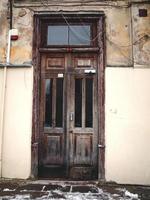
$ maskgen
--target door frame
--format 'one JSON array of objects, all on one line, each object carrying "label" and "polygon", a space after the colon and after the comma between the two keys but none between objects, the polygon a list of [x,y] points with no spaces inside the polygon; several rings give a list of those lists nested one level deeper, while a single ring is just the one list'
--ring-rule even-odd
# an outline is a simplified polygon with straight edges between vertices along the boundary
[{"label": "door frame", "polygon": [[[93,51],[98,52],[99,56],[98,57],[98,75],[99,73],[98,80],[98,111],[99,115],[98,120],[98,145],[98,179],[104,182],[105,178],[105,57],[106,53],[105,46],[105,16],[103,12],[88,12],[80,13],[76,12],[72,13],[67,12],[68,19],[73,17],[78,19],[80,15],[81,20],[84,17],[90,19],[97,19],[97,29],[98,35],[97,33],[98,46],[92,49],[90,48],[83,48],[82,50],[79,48],[74,48],[74,51],[80,52],[88,52]],[[39,103],[40,95],[40,58],[41,60],[40,53],[41,27],[42,22],[46,19],[48,19],[52,16],[57,15],[58,17],[62,17],[61,15],[52,12],[48,14],[40,13],[34,13],[33,22],[33,50],[32,54],[33,68],[33,97],[32,120],[32,130],[31,153],[31,178],[38,178],[38,151],[39,137],[40,129],[39,125],[40,101]],[[47,51],[52,52],[52,48],[48,50],[43,48],[41,51]],[[66,52],[68,52],[69,48],[66,48]],[[53,52],[57,50],[53,49]]]}]

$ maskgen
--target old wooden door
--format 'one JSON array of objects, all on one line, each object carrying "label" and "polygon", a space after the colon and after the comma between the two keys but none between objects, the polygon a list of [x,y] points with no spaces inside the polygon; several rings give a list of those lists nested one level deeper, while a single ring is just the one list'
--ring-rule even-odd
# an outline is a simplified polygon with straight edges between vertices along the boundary
[{"label": "old wooden door", "polygon": [[68,177],[74,179],[93,179],[97,177],[97,171],[98,135],[98,118],[97,95],[98,86],[97,81],[98,74],[97,71],[97,55],[94,53],[59,53],[55,54],[49,53],[41,54],[41,84],[40,107],[40,137],[39,160],[39,175],[46,177]]}]

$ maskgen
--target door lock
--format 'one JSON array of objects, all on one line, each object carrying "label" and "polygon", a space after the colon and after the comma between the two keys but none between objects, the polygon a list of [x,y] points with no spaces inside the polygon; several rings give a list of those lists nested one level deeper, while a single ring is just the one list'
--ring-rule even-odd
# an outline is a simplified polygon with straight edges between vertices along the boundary
[{"label": "door lock", "polygon": [[74,121],[73,120],[74,113],[72,112],[70,112],[70,121]]}]

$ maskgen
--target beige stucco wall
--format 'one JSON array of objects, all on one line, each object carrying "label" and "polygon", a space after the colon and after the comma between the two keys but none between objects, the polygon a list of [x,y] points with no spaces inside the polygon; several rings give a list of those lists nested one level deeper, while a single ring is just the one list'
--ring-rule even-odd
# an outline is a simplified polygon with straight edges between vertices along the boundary
[{"label": "beige stucco wall", "polygon": [[[150,60],[149,39],[146,37],[139,41],[142,35],[150,35],[150,16],[149,12],[150,8],[150,4],[135,4],[130,7],[126,7],[126,1],[120,1],[116,4],[113,0],[113,5],[120,5],[122,6],[100,6],[101,2],[97,2],[95,7],[94,3],[85,6],[79,5],[73,6],[69,5],[62,7],[63,6],[32,7],[32,9],[24,8],[13,8],[13,27],[19,29],[19,40],[12,43],[11,52],[11,63],[15,64],[30,63],[32,60],[32,49],[33,17],[34,11],[59,11],[63,9],[65,11],[93,11],[104,11],[106,18],[106,55],[105,92],[106,96],[105,107],[105,115],[106,160],[105,164],[106,176],[106,181],[115,181],[119,183],[150,184],[150,159],[147,155],[150,150],[150,111],[149,107],[150,97]],[[7,80],[4,121],[3,144],[0,149],[2,149],[2,173],[0,176],[8,178],[29,178],[31,170],[31,147],[32,125],[33,72],[33,68],[16,68],[12,69],[8,68]],[[6,12],[6,0],[1,0],[0,5],[0,21],[3,27],[0,31],[0,37],[4,39],[0,41],[0,62],[5,63],[5,57],[8,22]],[[144,18],[139,18],[138,13],[139,8],[148,8],[148,17]],[[3,74],[3,68],[0,71],[0,114],[1,109]]]},{"label": "beige stucco wall", "polygon": [[[127,41],[124,49],[128,48],[126,46],[133,48],[133,51],[128,58],[126,56],[123,51],[122,53],[130,62],[133,68],[129,68],[126,64],[126,68],[121,67],[117,68],[117,63],[112,67],[107,67],[105,75],[105,90],[106,94],[105,111],[105,127],[106,149],[106,163],[105,161],[106,177],[106,181],[114,181],[118,183],[141,184],[150,185],[150,157],[147,155],[150,150],[150,111],[149,107],[150,97],[150,35],[150,4],[146,4],[133,4],[130,10],[130,15],[133,18],[128,20],[131,22],[130,31],[130,45]],[[139,17],[139,9],[143,9],[143,8],[148,10],[148,17]],[[109,58],[106,63],[111,66]],[[119,45],[120,40],[120,36],[117,40]]]},{"label": "beige stucco wall", "polygon": [[2,155],[2,177],[9,178],[27,178],[30,176],[31,160],[31,143],[32,121],[32,101],[33,73],[32,68],[28,68],[24,69],[8,69],[7,74],[7,82],[5,102],[4,126],[3,144]]},{"label": "beige stucco wall", "polygon": [[106,68],[106,90],[106,108],[105,112],[106,116],[105,132],[106,140],[106,181],[115,181],[119,183],[146,184],[150,184],[150,159],[149,155],[150,147],[150,111],[149,107],[150,101],[150,69],[145,69],[111,68]]},{"label": "beige stucco wall", "polygon": [[[2,126],[2,121],[1,123],[2,115],[2,100],[3,86],[3,70],[0,70],[0,130],[1,130]],[[1,146],[2,148],[2,132],[0,131],[0,156],[2,153],[2,152],[1,149],[2,150]],[[0,178],[1,176],[1,166],[2,160],[1,162],[1,155],[0,157]]]}]

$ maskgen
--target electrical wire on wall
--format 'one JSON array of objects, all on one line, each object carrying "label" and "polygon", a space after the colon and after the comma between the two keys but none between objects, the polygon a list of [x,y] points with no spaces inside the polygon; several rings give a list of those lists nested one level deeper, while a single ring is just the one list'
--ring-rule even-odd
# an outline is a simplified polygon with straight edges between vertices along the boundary
[{"label": "electrical wire on wall", "polygon": [[[133,63],[133,60],[129,58],[129,57],[125,55],[123,47],[124,48],[128,48],[133,46],[131,45],[138,45],[143,42],[143,40],[145,41],[150,39],[150,35],[146,34],[145,34],[137,40],[132,44],[124,45],[119,44],[109,38],[109,37],[105,32],[106,38],[106,40],[109,44],[114,46],[114,48],[116,48],[125,59],[128,60],[129,63]],[[89,41],[85,38],[81,36],[83,35],[79,35],[78,31],[77,33],[74,29],[72,29],[71,25],[63,13],[64,12],[56,12],[59,14],[61,13],[62,17],[75,36],[80,39],[82,39],[86,41],[86,40]],[[80,20],[82,23],[81,23],[86,34],[89,36],[89,32],[86,31],[86,29],[84,29],[85,24],[86,25],[79,16],[77,13],[77,16]],[[95,41],[99,36],[101,33],[102,32],[98,32],[96,36],[92,39],[91,40],[91,41]],[[140,65],[145,65],[145,63],[136,62],[134,61],[135,64]],[[2,63],[0,63],[0,66],[4,66],[4,64]]]},{"label": "electrical wire on wall", "polygon": [[[146,34],[145,34],[133,43],[131,44],[124,45],[118,44],[118,41],[116,42],[110,39],[106,33],[105,34],[106,38],[105,36],[107,42],[111,45],[115,47],[117,50],[128,62],[133,64],[134,63],[140,65],[145,65],[145,63],[143,62],[135,62],[133,58],[131,60],[125,53],[124,47],[125,48],[127,48],[132,47],[136,45],[138,45],[144,41],[148,40],[150,39],[150,35]],[[126,5],[120,5],[117,3],[110,3],[109,1],[109,5],[107,2],[105,3],[95,0],[86,0],[81,2],[79,1],[74,1],[76,0],[72,1],[71,2],[72,6],[73,4],[73,3],[77,4],[76,6],[78,5],[83,6],[92,5],[89,3],[100,3],[101,6],[113,7],[118,8],[128,8],[132,6],[131,1],[128,1],[124,4]],[[62,2],[64,7],[66,2],[67,3],[70,3],[70,2],[63,0],[61,1],[55,0],[51,0],[50,2],[47,0],[40,0],[40,6],[42,6],[46,8],[48,8],[55,5],[56,6],[60,6]],[[59,14],[61,14],[65,22],[69,27],[75,36],[82,39],[86,41],[86,38],[83,38],[82,35],[81,35],[71,28],[71,24],[70,24],[65,16],[62,11],[55,11]],[[76,15],[79,19],[82,25],[83,25],[83,30],[85,25],[84,23],[78,14],[78,12]],[[90,41],[95,41],[99,36],[101,33],[102,32],[98,32],[97,35]],[[31,6],[35,7],[37,6],[36,3],[35,4],[30,6],[30,9],[28,5],[27,8],[34,12],[34,9],[31,8]],[[85,29],[86,34],[90,34],[86,32],[86,30]],[[71,5],[66,5],[67,6],[71,6]]]},{"label": "electrical wire on wall", "polygon": [[[127,56],[125,55],[123,47],[124,48],[128,48],[133,46],[131,45],[138,45],[143,42],[144,39],[145,41],[149,39],[150,39],[150,35],[146,34],[145,34],[137,40],[132,44],[124,45],[125,46],[121,45],[118,45],[120,44],[116,43],[109,38],[106,34],[105,32],[106,37],[106,41],[108,41],[110,45],[113,45],[119,52],[129,63],[133,63],[133,59],[131,59]],[[70,28],[71,26],[71,25],[65,17],[61,11],[61,14],[66,23]],[[101,33],[102,32],[98,32],[97,35],[90,41],[95,41],[99,36]],[[72,29],[72,31],[74,34],[75,35],[81,38],[83,37],[80,35]],[[140,65],[144,65],[146,64],[142,62],[140,63],[141,62],[136,62],[134,61],[135,64]],[[83,21],[82,24],[83,28],[86,24],[85,25]],[[86,29],[84,29],[85,31],[86,33]],[[80,20],[81,22],[81,17]],[[88,35],[88,32],[87,33]]]}]

